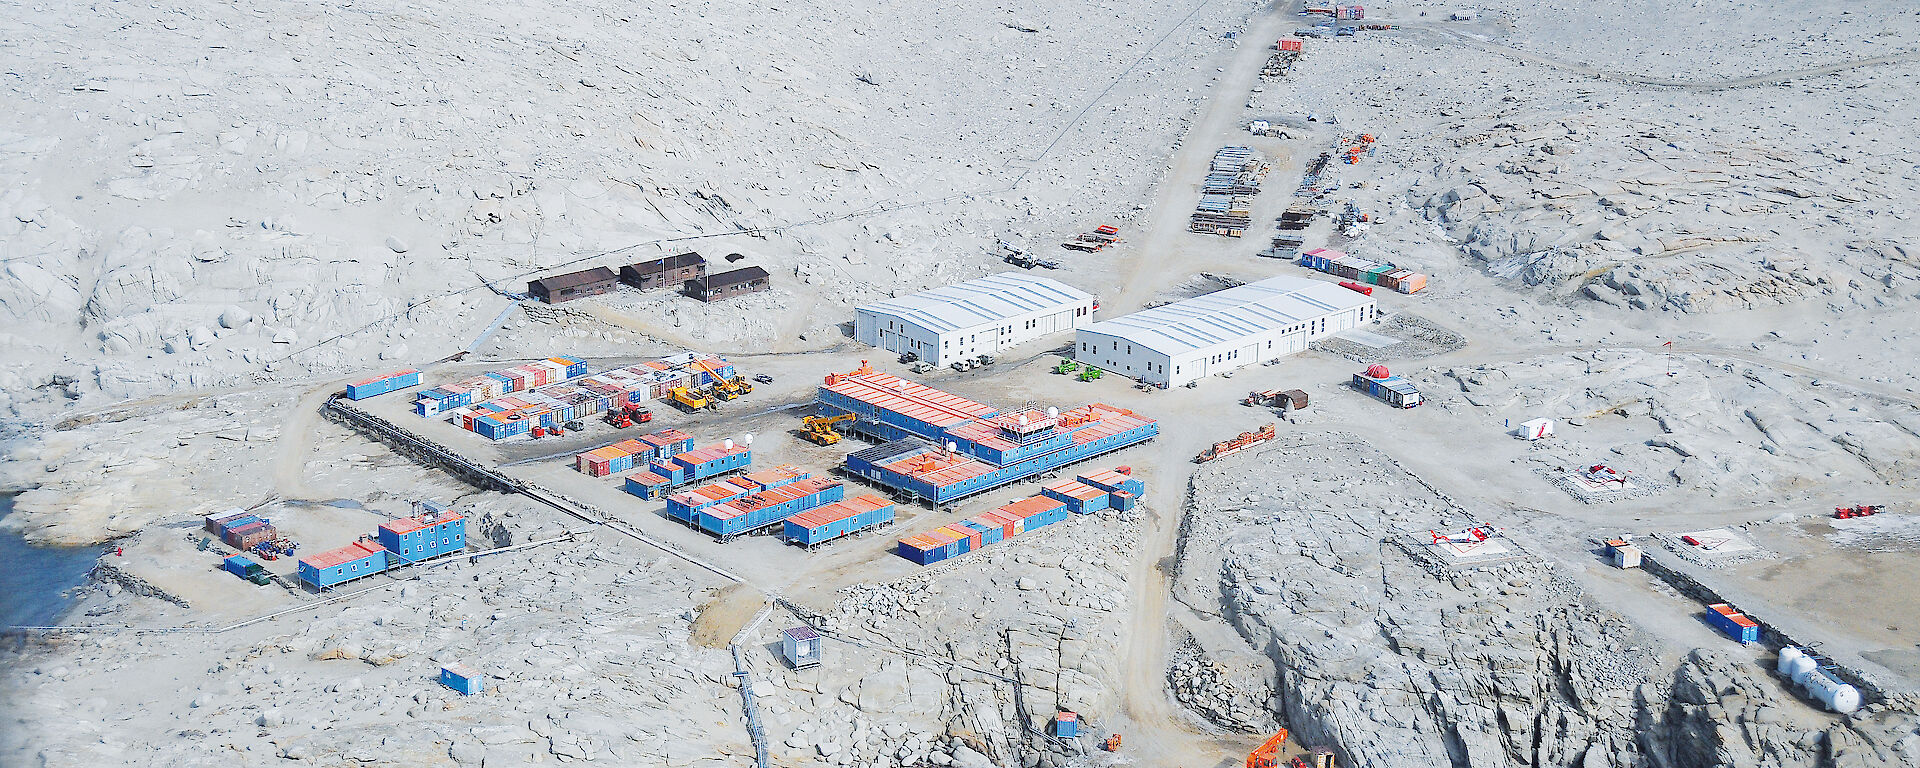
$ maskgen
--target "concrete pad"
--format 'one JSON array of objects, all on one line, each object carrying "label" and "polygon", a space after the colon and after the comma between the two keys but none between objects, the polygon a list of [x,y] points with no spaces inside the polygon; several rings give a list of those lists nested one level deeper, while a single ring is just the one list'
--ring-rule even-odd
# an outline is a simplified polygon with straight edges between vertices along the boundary
[{"label": "concrete pad", "polygon": [[1352,329],[1336,334],[1337,337],[1345,339],[1373,348],[1383,348],[1402,343],[1402,340],[1362,329]]},{"label": "concrete pad", "polygon": [[[1758,549],[1741,534],[1728,528],[1715,528],[1698,531],[1676,534],[1676,537],[1689,536],[1702,543],[1693,549],[1709,557],[1730,557],[1753,553]],[[1679,546],[1692,546],[1682,542]]]}]

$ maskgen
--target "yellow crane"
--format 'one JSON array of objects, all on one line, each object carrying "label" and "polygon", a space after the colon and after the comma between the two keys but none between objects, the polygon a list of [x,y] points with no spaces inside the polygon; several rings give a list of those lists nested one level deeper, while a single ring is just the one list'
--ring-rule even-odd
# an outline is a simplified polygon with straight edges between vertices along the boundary
[{"label": "yellow crane", "polygon": [[714,381],[712,392],[714,396],[723,401],[730,401],[753,391],[752,385],[738,376],[731,379],[723,377],[716,371],[701,361],[695,359],[694,364],[700,369],[708,374]]},{"label": "yellow crane", "polygon": [[833,429],[833,425],[842,422],[852,421],[856,418],[855,414],[846,413],[831,417],[809,416],[803,418],[803,438],[822,446],[832,446],[841,440],[841,435]]}]

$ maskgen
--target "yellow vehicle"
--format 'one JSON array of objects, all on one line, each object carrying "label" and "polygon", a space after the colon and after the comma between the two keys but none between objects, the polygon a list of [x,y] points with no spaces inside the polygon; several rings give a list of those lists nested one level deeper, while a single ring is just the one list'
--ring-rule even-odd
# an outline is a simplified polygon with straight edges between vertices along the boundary
[{"label": "yellow vehicle", "polygon": [[683,387],[677,387],[670,390],[670,400],[677,405],[691,412],[710,407],[711,403],[700,390]]},{"label": "yellow vehicle", "polygon": [[702,362],[697,360],[693,363],[712,378],[714,383],[710,393],[716,398],[723,401],[730,401],[743,395],[751,393],[753,389],[752,385],[739,376],[730,379],[724,378],[716,371]]},{"label": "yellow vehicle", "polygon": [[855,415],[850,413],[829,417],[810,416],[803,418],[803,438],[822,446],[832,446],[841,440],[841,435],[833,429],[833,425],[842,422],[855,420]]}]

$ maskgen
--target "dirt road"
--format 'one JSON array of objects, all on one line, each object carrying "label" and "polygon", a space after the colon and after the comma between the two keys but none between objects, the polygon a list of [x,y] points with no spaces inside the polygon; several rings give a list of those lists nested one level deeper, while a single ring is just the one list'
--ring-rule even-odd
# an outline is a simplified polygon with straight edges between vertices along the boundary
[{"label": "dirt road", "polygon": [[[1191,719],[1171,697],[1166,683],[1172,557],[1177,542],[1186,489],[1194,468],[1189,459],[1211,438],[1175,428],[1154,443],[1154,463],[1161,473],[1145,501],[1152,514],[1128,576],[1132,620],[1122,644],[1121,697],[1127,721],[1115,729],[1124,737],[1123,753],[1143,765],[1210,766],[1238,762],[1259,740],[1234,735],[1201,733],[1187,726]],[[1150,214],[1141,218],[1147,228],[1118,269],[1125,276],[1122,293],[1103,302],[1103,310],[1116,314],[1137,309],[1169,283],[1171,255],[1180,249],[1197,184],[1203,178],[1217,147],[1247,138],[1238,128],[1242,112],[1268,53],[1268,45],[1292,19],[1279,12],[1265,12],[1248,26],[1204,109],[1188,131],[1163,178]],[[1171,274],[1184,276],[1193,266],[1183,260]]]},{"label": "dirt road", "polygon": [[[1189,255],[1204,259],[1213,251],[1227,250],[1232,245],[1254,246],[1240,241],[1224,241],[1217,247],[1183,247],[1182,240],[1188,237],[1187,223],[1214,152],[1225,144],[1248,144],[1251,137],[1240,129],[1240,122],[1272,43],[1293,19],[1281,12],[1267,11],[1256,17],[1239,39],[1240,43],[1214,86],[1211,97],[1184,137],[1157,189],[1151,210],[1139,219],[1146,227],[1115,269],[1123,278],[1121,294],[1102,300],[1102,314],[1111,317],[1137,310],[1169,283],[1169,277],[1182,276],[1200,266]],[[1263,198],[1273,198],[1279,191],[1269,189]]]}]

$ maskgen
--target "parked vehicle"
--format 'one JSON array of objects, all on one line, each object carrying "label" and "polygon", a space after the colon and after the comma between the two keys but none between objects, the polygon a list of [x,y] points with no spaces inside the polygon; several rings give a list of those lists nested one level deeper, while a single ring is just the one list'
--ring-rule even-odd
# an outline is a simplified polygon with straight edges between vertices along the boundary
[{"label": "parked vehicle", "polygon": [[757,374],[753,376],[753,381],[764,384],[770,384],[774,382],[774,377],[767,374]]},{"label": "parked vehicle", "polygon": [[922,374],[930,372],[937,367],[931,363],[924,361],[914,362],[910,369],[914,374]]},{"label": "parked vehicle", "polygon": [[898,360],[899,364],[909,364],[920,359],[916,352],[909,351],[899,355]]}]

